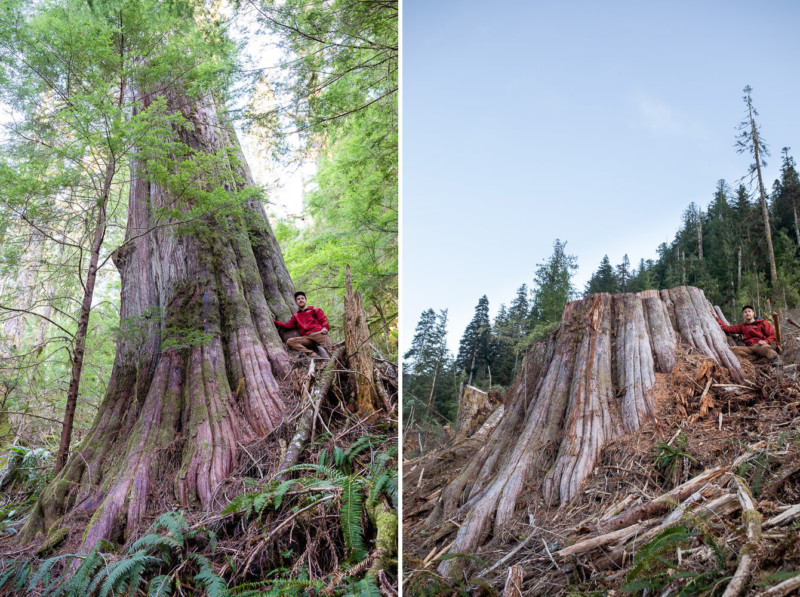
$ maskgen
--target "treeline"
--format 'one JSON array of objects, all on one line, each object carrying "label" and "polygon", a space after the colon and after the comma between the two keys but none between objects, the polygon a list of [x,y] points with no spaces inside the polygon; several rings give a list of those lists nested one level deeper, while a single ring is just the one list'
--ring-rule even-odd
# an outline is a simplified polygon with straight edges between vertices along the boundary
[{"label": "treeline", "polygon": [[692,202],[683,213],[681,226],[670,244],[663,243],[659,246],[657,259],[640,260],[638,267],[631,269],[627,254],[615,268],[605,256],[587,284],[586,293],[605,292],[614,293],[669,288],[680,285],[692,285],[703,289],[707,297],[735,318],[743,304],[753,304],[759,313],[767,311],[767,299],[772,307],[783,306],[791,308],[800,304],[800,229],[798,225],[798,206],[800,202],[800,184],[795,161],[789,154],[789,148],[783,148],[781,176],[775,180],[768,201],[768,216],[778,282],[772,283],[765,221],[759,201],[751,199],[751,194],[743,183],[733,189],[723,180],[719,181],[711,202],[704,210]]},{"label": "treeline", "polygon": [[566,252],[566,242],[554,241],[552,256],[536,267],[532,288],[522,283],[509,305],[502,304],[493,322],[489,317],[489,299],[484,295],[479,300],[473,317],[462,335],[457,355],[453,355],[446,346],[447,324],[447,309],[437,313],[432,309],[423,312],[408,351],[404,355],[403,373],[404,413],[407,423],[412,420],[422,424],[444,423],[455,420],[458,407],[458,390],[462,383],[485,389],[503,389],[513,380],[525,352],[535,341],[546,336],[560,321],[565,303],[578,296],[571,279],[577,267],[577,257]]},{"label": "treeline", "polygon": [[[605,292],[613,294],[688,285],[701,288],[712,303],[719,305],[735,320],[743,304],[753,304],[759,316],[776,307],[797,307],[800,303],[800,179],[788,146],[783,149],[780,175],[767,194],[760,170],[768,153],[754,118],[749,88],[744,89],[747,109],[739,138],[740,152],[751,154],[755,161],[750,170],[751,187],[740,182],[733,187],[720,179],[707,208],[691,203],[682,214],[681,224],[672,242],[659,245],[656,259],[641,259],[634,268],[627,254],[614,266],[606,254],[584,288],[584,294]],[[545,337],[559,323],[565,304],[579,294],[570,281],[578,260],[565,252],[566,242],[555,241],[552,257],[537,266],[532,287],[522,284],[508,306],[502,303],[493,322],[489,317],[489,299],[484,295],[477,304],[474,317],[465,330],[455,357],[445,346],[447,311],[425,311],[418,324],[410,348],[404,355],[404,400],[406,417],[423,424],[456,419],[459,385],[467,383],[485,390],[506,388],[514,378],[522,357],[535,341]]]}]

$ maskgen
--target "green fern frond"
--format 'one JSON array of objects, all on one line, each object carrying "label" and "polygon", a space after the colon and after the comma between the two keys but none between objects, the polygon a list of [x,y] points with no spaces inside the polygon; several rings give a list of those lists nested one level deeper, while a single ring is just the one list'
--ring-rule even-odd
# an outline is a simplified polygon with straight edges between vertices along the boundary
[{"label": "green fern frond", "polygon": [[222,511],[223,514],[229,514],[240,513],[242,512],[252,505],[252,494],[244,493],[235,497],[231,501]]},{"label": "green fern frond", "polygon": [[209,597],[226,597],[230,594],[227,589],[226,583],[213,569],[208,559],[199,554],[193,553],[188,557],[198,563],[200,570],[194,577],[196,581],[204,586]]},{"label": "green fern frond", "polygon": [[375,581],[372,577],[367,576],[366,578],[360,580],[349,587],[346,595],[349,597],[381,597],[380,591]]},{"label": "green fern frond", "polygon": [[345,454],[345,457],[347,464],[351,464],[362,451],[373,446],[376,438],[376,436],[370,435],[366,435],[358,438],[348,449]]},{"label": "green fern frond", "polygon": [[54,557],[44,561],[34,575],[32,576],[28,582],[28,592],[32,591],[40,582],[44,581],[45,585],[50,583],[50,577],[49,573],[56,562],[66,557],[73,556],[70,553],[69,556],[63,555]]},{"label": "green fern frond", "polygon": [[363,560],[367,555],[363,542],[363,530],[361,526],[361,517],[363,506],[363,480],[356,477],[346,477],[342,484],[342,497],[340,517],[346,545],[352,552],[352,557],[357,561]]},{"label": "green fern frond", "polygon": [[[94,592],[88,588],[93,584],[93,578],[102,578],[102,573],[105,569],[103,557],[100,552],[102,548],[111,546],[107,541],[101,539],[83,559],[80,565],[72,576],[69,577],[55,589],[48,588],[46,594],[58,597],[63,594],[69,597],[83,597]],[[57,578],[56,583],[60,582]]]},{"label": "green fern frond", "polygon": [[160,559],[146,554],[142,551],[132,554],[126,558],[114,563],[109,566],[106,578],[102,585],[99,593],[99,597],[106,597],[125,583],[129,582],[140,575],[142,570],[149,564],[156,565],[161,563]]},{"label": "green fern frond", "polygon": [[171,536],[165,535],[150,534],[142,537],[133,544],[128,551],[128,555],[144,550],[148,551],[152,548],[158,548],[164,552],[179,551],[183,548],[183,544]]},{"label": "green fern frond", "polygon": [[189,525],[182,512],[178,511],[163,513],[150,527],[147,532],[149,534],[154,534],[160,529],[165,529],[178,543],[185,544],[185,539],[184,535],[189,529]]},{"label": "green fern frond", "polygon": [[32,567],[29,561],[22,560],[7,562],[10,566],[0,579],[0,589],[11,583],[16,587],[16,590],[20,590],[27,580],[32,570]]},{"label": "green fern frond", "polygon": [[299,471],[312,471],[328,479],[337,485],[341,486],[341,482],[346,476],[339,471],[332,467],[315,464],[298,464],[284,471],[286,474]]},{"label": "green fern frond", "polygon": [[333,450],[334,466],[338,469],[342,470],[346,463],[345,454],[343,450],[338,446],[334,446]]},{"label": "green fern frond", "polygon": [[147,597],[168,597],[172,595],[172,590],[173,586],[171,576],[160,575],[153,578],[149,583],[147,589]]},{"label": "green fern frond", "polygon": [[388,471],[383,471],[374,481],[367,500],[367,506],[371,507],[377,499],[381,492],[386,488],[390,488],[392,473]]},{"label": "green fern frond", "polygon": [[284,496],[293,486],[297,485],[298,481],[296,480],[289,480],[281,483],[275,490],[272,496],[272,498],[275,508],[280,507]]}]

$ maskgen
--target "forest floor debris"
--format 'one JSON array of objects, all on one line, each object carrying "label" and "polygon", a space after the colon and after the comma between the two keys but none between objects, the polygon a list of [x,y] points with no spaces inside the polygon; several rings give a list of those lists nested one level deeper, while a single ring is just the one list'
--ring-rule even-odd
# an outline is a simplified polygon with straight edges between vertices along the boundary
[{"label": "forest floor debris", "polygon": [[[82,542],[81,520],[74,520],[41,542],[20,547],[13,539],[24,518],[14,519],[0,528],[0,595],[47,595],[65,586],[76,596],[103,594],[106,584],[122,595],[133,582],[148,594],[258,595],[280,587],[283,595],[339,595],[373,591],[389,596],[397,593],[397,371],[392,362],[382,360],[379,368],[391,411],[360,417],[348,397],[354,395],[350,372],[338,359],[340,350],[332,361],[297,358],[290,376],[281,382],[283,395],[293,397],[281,426],[265,438],[240,447],[238,469],[217,489],[212,508],[175,511],[141,520],[136,536],[120,537],[116,545],[106,542],[93,553],[73,557]],[[30,507],[43,484],[18,483],[3,494],[3,504]],[[306,419],[310,406],[314,415],[298,462],[282,467],[296,435],[298,422]],[[151,498],[157,503],[172,504],[171,487],[163,486]],[[327,372],[334,377],[312,401],[301,398],[313,393]],[[160,587],[162,582],[169,592],[149,593]],[[183,592],[173,593],[180,581]]]},{"label": "forest floor debris", "polygon": [[[404,462],[404,587],[409,595],[499,594],[506,586],[512,595],[616,594],[695,595],[706,594],[789,595],[798,589],[800,569],[800,379],[796,369],[744,363],[746,382],[733,384],[724,369],[707,357],[683,351],[671,375],[657,374],[656,399],[660,410],[657,420],[607,446],[578,498],[559,508],[546,508],[539,488],[532,487],[518,500],[515,520],[472,554],[446,554],[463,519],[453,518],[427,531],[423,525],[446,485],[454,479],[474,452],[467,440]],[[465,577],[459,584],[439,577],[435,568],[441,556],[463,558]]]}]

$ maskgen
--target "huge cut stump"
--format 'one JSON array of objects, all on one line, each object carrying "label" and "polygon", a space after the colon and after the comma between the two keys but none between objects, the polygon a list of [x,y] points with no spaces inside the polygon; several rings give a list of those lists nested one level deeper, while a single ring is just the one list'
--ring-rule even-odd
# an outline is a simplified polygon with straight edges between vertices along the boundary
[{"label": "huge cut stump", "polygon": [[[727,369],[734,380],[743,381],[743,371],[714,317],[712,307],[701,290],[689,286],[666,290],[650,290],[635,294],[596,294],[567,304],[559,328],[525,356],[522,366],[506,397],[506,410],[501,422],[461,473],[444,491],[441,501],[428,518],[429,525],[455,516],[464,520],[450,551],[470,554],[493,531],[513,520],[517,501],[524,490],[541,486],[544,500],[551,505],[562,504],[577,496],[582,482],[589,476],[604,446],[622,434],[634,432],[657,414],[653,393],[657,373],[670,373],[675,365],[679,344],[713,358]],[[442,562],[440,572],[453,573],[456,559]]]}]

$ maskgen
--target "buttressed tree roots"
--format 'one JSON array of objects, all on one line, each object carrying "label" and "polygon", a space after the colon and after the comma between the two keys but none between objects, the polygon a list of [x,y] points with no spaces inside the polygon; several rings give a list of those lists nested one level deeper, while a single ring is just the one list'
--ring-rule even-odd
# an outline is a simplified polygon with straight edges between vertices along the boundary
[{"label": "buttressed tree roots", "polygon": [[[193,229],[165,224],[165,210],[193,210],[192,194],[179,194],[168,184],[161,184],[144,161],[135,160],[131,167],[130,199],[126,241],[113,257],[121,275],[121,333],[109,386],[91,431],[41,497],[23,532],[28,539],[72,518],[84,522],[83,549],[90,549],[100,538],[125,540],[160,494],[175,505],[207,507],[235,464],[237,445],[265,436],[281,422],[285,408],[278,381],[289,373],[290,361],[272,319],[287,319],[291,312],[293,285],[261,204],[252,198],[244,200],[243,208],[200,214]],[[166,99],[169,114],[181,114],[185,123],[174,127],[175,137],[198,156],[215,156],[199,179],[213,178],[217,187],[238,194],[253,183],[232,129],[219,115],[212,95],[196,99],[166,91],[137,97],[145,107],[158,96]]]},{"label": "buttressed tree roots", "polygon": [[[440,502],[427,521],[430,525],[450,517],[464,518],[451,552],[471,552],[493,532],[512,520],[518,498],[525,488],[542,487],[545,501],[552,505],[565,503],[577,495],[581,484],[589,475],[604,446],[621,435],[635,431],[655,415],[654,389],[656,372],[670,373],[676,363],[679,342],[720,362],[737,382],[743,379],[742,367],[731,351],[702,291],[692,287],[680,287],[669,290],[650,290],[635,294],[595,294],[567,304],[559,328],[529,352],[507,394],[504,418],[463,471],[444,491]],[[453,573],[457,566],[451,558],[440,565],[442,574]]]}]

